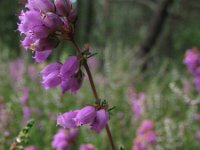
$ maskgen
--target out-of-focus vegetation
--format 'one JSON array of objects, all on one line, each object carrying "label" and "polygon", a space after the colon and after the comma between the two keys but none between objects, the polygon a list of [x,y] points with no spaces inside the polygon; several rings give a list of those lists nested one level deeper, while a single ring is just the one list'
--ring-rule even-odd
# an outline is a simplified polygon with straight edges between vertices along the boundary
[{"label": "out-of-focus vegetation", "polygon": [[[199,111],[199,94],[195,91],[192,78],[186,69],[182,62],[185,49],[192,47],[200,47],[200,9],[200,3],[195,0],[174,0],[167,10],[168,14],[163,25],[162,29],[149,53],[145,54],[149,59],[145,70],[140,68],[140,63],[135,59],[137,47],[145,38],[150,31],[148,29],[158,7],[159,0],[77,0],[74,4],[78,11],[77,33],[77,40],[82,44],[89,42],[94,50],[98,52],[97,59],[91,62],[98,91],[102,99],[106,99],[111,106],[116,106],[111,117],[110,124],[115,143],[119,146],[123,145],[127,150],[131,149],[132,144],[141,121],[145,119],[153,119],[155,126],[155,130],[157,134],[157,143],[154,148],[157,150],[172,150],[176,149],[189,150],[198,149],[200,142],[195,136],[196,131],[200,130],[199,121],[192,119]],[[0,149],[7,150],[23,126],[23,115],[22,106],[19,99],[22,94],[22,90],[25,86],[29,88],[28,106],[31,108],[31,117],[35,119],[36,123],[31,132],[30,145],[35,145],[42,150],[47,150],[51,149],[51,143],[53,136],[58,130],[55,119],[58,113],[79,108],[93,100],[87,78],[84,82],[84,86],[75,96],[69,93],[62,95],[59,89],[45,90],[41,87],[39,75],[39,71],[43,68],[45,64],[37,64],[32,62],[31,56],[31,52],[27,53],[20,46],[19,33],[16,32],[17,26],[17,14],[19,13],[21,5],[17,0],[1,1],[0,2],[0,50],[1,48],[0,58]],[[77,150],[81,143],[92,143],[100,150],[109,150],[109,145],[105,131],[98,135],[85,127],[80,127],[78,139],[72,146],[73,150]],[[128,87],[134,88],[138,91],[144,92],[145,96],[144,106],[144,114],[138,119],[134,119],[128,99]],[[68,51],[73,50],[69,42],[64,44],[55,49],[50,59],[53,61],[56,59],[64,60],[68,54]],[[13,79],[12,74],[9,68],[12,62],[20,57],[23,60],[21,68],[22,73],[18,80]],[[30,72],[30,66],[35,70]]]},{"label": "out-of-focus vegetation", "polygon": [[[181,70],[176,64],[172,65],[170,61],[165,60],[160,67],[157,67],[157,72],[153,71],[149,71],[144,74],[131,69],[129,62],[131,58],[131,54],[122,55],[125,49],[115,49],[115,54],[112,54],[113,50],[108,47],[105,54],[105,59],[104,74],[94,70],[95,74],[95,82],[98,88],[99,95],[104,99],[108,100],[111,106],[117,106],[113,111],[110,122],[111,127],[115,141],[117,145],[123,145],[130,150],[135,136],[135,132],[142,120],[147,119],[153,119],[155,126],[155,130],[157,134],[157,143],[155,149],[161,150],[182,149],[198,149],[198,141],[195,136],[196,131],[200,129],[198,121],[192,118],[199,112],[199,95],[195,90],[192,80],[187,71]],[[19,82],[14,82],[10,76],[8,71],[1,73],[0,89],[2,112],[1,132],[3,135],[0,140],[1,144],[1,149],[7,149],[10,143],[11,144],[23,125],[23,117],[22,106],[19,99],[22,94],[22,87],[29,87],[30,91],[28,101],[28,105],[31,110],[31,117],[35,119],[36,123],[31,132],[29,144],[45,150],[51,149],[51,143],[53,136],[58,130],[55,119],[58,113],[78,108],[93,101],[93,97],[88,84],[88,80],[84,80],[84,85],[76,95],[67,94],[61,95],[60,89],[44,90],[40,85],[38,75],[32,80],[27,71]],[[105,131],[98,135],[85,127],[79,128],[79,136],[71,149],[77,149],[81,143],[93,143],[99,150],[104,149],[109,149],[109,144],[105,141],[102,145],[102,140],[107,138]],[[129,104],[128,89],[134,87],[145,94],[145,99],[142,107],[144,111],[142,115],[138,119],[134,118]],[[1,70],[7,70],[8,64],[1,65]],[[43,66],[36,66],[37,73]],[[151,70],[156,69],[151,67]]]}]

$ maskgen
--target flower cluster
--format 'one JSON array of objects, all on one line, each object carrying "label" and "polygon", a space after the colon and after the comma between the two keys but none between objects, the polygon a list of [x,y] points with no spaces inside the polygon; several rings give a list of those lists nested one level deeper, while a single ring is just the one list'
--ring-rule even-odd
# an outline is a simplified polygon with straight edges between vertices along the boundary
[{"label": "flower cluster", "polygon": [[91,129],[96,131],[98,133],[105,127],[109,118],[109,116],[108,112],[104,109],[102,109],[96,110],[96,108],[92,106],[86,106],[79,110],[75,110],[63,113],[64,114],[59,114],[57,117],[57,125],[59,125],[65,128],[76,128],[83,125],[88,124],[89,124]]},{"label": "flower cluster", "polygon": [[72,93],[76,93],[77,90],[81,87],[83,80],[83,74],[80,68],[80,62],[77,57],[78,56],[70,56],[64,63],[64,64],[56,62],[48,65],[39,73],[41,74],[43,81],[42,79],[42,84],[46,89],[51,88],[53,88],[59,85],[60,85],[61,89],[62,89],[62,93],[66,93],[64,92],[69,91]]},{"label": "flower cluster", "polygon": [[83,144],[81,145],[79,150],[95,150],[95,147],[91,144]]},{"label": "flower cluster", "polygon": [[22,11],[20,15],[19,16],[20,23],[18,25],[18,30],[19,30],[21,34],[25,35],[25,37],[21,42],[22,46],[26,49],[32,49],[35,53],[34,58],[36,62],[41,62],[47,58],[51,53],[54,48],[59,44],[60,40],[60,39],[69,40],[70,40],[72,35],[74,32],[74,24],[76,20],[76,14],[72,8],[72,4],[71,4],[70,0],[55,0],[54,3],[49,0],[28,0],[28,3],[24,6],[28,9],[26,11]]},{"label": "flower cluster", "polygon": [[52,143],[51,142],[52,147],[56,149],[57,150],[68,150],[69,147],[72,142],[73,144],[73,142],[77,136],[78,134],[78,130],[76,129],[72,129],[68,130],[64,129],[60,129],[54,136]]},{"label": "flower cluster", "polygon": [[132,150],[147,150],[150,145],[154,145],[156,142],[156,134],[154,130],[153,132],[153,122],[150,120],[144,120],[141,125],[138,129],[137,131],[137,135],[135,139],[134,140],[132,148]]},{"label": "flower cluster", "polygon": [[197,90],[200,91],[200,53],[197,49],[193,48],[194,49],[188,49],[185,54],[184,63],[187,67],[188,71],[193,75],[195,79],[194,80],[195,85]]}]

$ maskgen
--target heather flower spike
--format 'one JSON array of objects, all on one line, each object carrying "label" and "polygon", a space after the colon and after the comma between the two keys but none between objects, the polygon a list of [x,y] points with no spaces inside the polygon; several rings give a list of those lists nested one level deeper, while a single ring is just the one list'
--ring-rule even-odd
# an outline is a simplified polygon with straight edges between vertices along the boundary
[{"label": "heather flower spike", "polygon": [[108,112],[104,109],[101,109],[96,112],[96,117],[94,121],[91,125],[91,129],[95,130],[98,134],[103,128],[105,128],[106,125],[108,121],[109,117],[109,116]]},{"label": "heather flower spike", "polygon": [[87,106],[85,107],[78,111],[78,112],[75,118],[74,117],[74,121],[75,121],[77,126],[82,126],[80,125],[87,124],[93,122],[93,121],[96,116],[96,112],[94,107],[92,106]]},{"label": "heather flower spike", "polygon": [[76,123],[74,119],[76,116],[77,115],[77,111],[69,111],[71,112],[67,112],[63,114],[58,114],[57,119],[57,125],[59,125],[65,128],[76,128],[76,126],[77,128]]},{"label": "heather flower spike", "polygon": [[[40,72],[42,79],[41,83],[45,89],[54,88],[60,86],[62,93],[68,92],[75,93],[79,90],[82,85],[84,75],[82,69],[84,67],[88,76],[89,81],[91,85],[92,91],[95,98],[96,99],[95,106],[91,105],[86,106],[81,109],[67,112],[57,115],[57,125],[61,126],[64,128],[70,128],[71,130],[83,125],[89,125],[91,129],[99,133],[102,129],[106,127],[106,131],[108,135],[112,150],[115,150],[110,130],[108,125],[109,115],[107,108],[107,103],[101,103],[100,99],[97,94],[96,88],[88,64],[87,59],[93,56],[90,52],[90,48],[86,47],[84,51],[79,47],[75,40],[74,35],[75,31],[76,13],[72,7],[72,3],[68,0],[29,0],[25,6],[26,10],[22,10],[19,16],[18,30],[24,38],[22,39],[21,44],[25,49],[31,49],[34,53],[33,59],[34,58],[36,62],[41,62],[47,59],[48,57],[58,45],[62,40],[70,40],[76,49],[77,55],[68,57],[63,64],[58,62],[55,62],[48,65]],[[58,150],[67,150],[71,141],[66,130],[60,130],[55,136],[52,143],[52,147]],[[93,150],[94,148],[89,145],[81,146],[81,150]],[[71,138],[76,136],[76,131],[71,132]]]}]

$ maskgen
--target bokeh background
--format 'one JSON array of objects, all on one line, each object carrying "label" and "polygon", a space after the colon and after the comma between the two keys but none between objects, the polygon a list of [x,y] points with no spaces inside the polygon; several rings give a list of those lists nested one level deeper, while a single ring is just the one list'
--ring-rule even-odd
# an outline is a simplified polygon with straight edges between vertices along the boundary
[{"label": "bokeh background", "polygon": [[[200,135],[197,134],[200,129],[200,97],[194,85],[194,77],[188,72],[186,67],[183,62],[184,56],[186,50],[194,47],[200,48],[200,2],[196,0],[87,0],[72,0],[73,4],[77,11],[78,21],[76,24],[76,37],[80,47],[89,42],[93,52],[97,52],[99,54],[89,60],[89,64],[92,69],[95,81],[100,97],[107,100],[111,107],[116,106],[111,115],[110,124],[115,143],[117,147],[124,146],[126,150],[133,150],[134,141],[137,137],[137,130],[143,121],[148,119],[153,122],[156,135],[156,142],[147,144],[148,149],[159,150],[172,150],[176,149],[189,150],[195,150],[199,149],[200,143]],[[31,131],[29,145],[34,145],[43,150],[51,150],[51,142],[54,135],[59,129],[56,125],[56,115],[61,112],[65,112],[71,109],[76,109],[94,101],[87,79],[84,82],[83,88],[75,95],[68,93],[62,95],[59,88],[57,89],[46,90],[41,87],[39,72],[47,63],[57,60],[64,61],[66,57],[74,51],[70,42],[60,44],[53,52],[51,56],[45,63],[39,64],[35,63],[32,59],[32,52],[24,50],[20,44],[20,35],[17,29],[18,15],[23,7],[25,0],[1,0],[0,3],[0,115],[0,150],[7,150],[14,139],[22,128],[28,118],[34,118],[36,121],[35,125]],[[97,135],[86,127],[81,127],[77,138],[71,146],[71,150],[77,150],[82,143],[91,143],[99,150],[106,150],[110,149],[105,131]],[[24,106],[19,101],[24,97],[28,99],[28,103]],[[24,107],[29,108],[30,114],[27,116],[24,115]],[[134,107],[139,108],[138,112]]]}]

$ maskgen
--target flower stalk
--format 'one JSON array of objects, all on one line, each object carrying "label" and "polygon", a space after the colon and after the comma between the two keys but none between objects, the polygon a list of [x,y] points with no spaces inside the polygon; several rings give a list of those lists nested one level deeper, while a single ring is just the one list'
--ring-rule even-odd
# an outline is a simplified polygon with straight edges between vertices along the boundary
[{"label": "flower stalk", "polygon": [[[87,60],[85,60],[83,64],[84,67],[88,76],[90,85],[92,90],[92,92],[95,98],[95,103],[98,105],[100,105],[100,100],[97,93],[93,78],[92,74],[89,67],[87,63]],[[106,131],[109,141],[110,145],[112,149],[112,150],[116,150],[115,147],[111,132],[108,123],[106,126]],[[81,55],[81,50],[78,45],[74,38],[72,38],[72,42],[77,52],[77,53]]]}]

